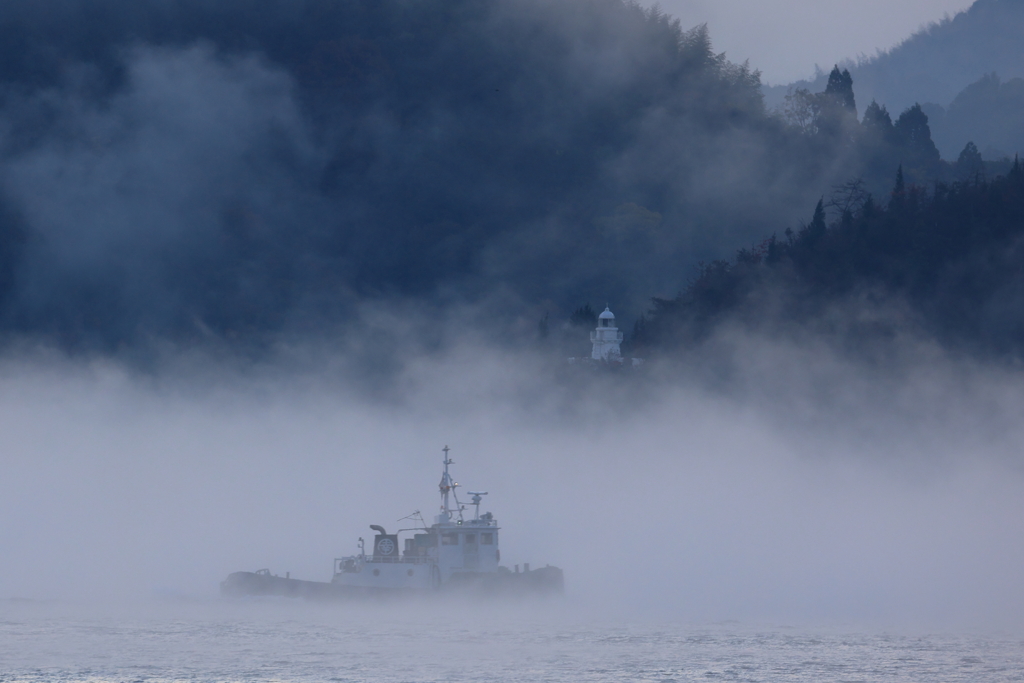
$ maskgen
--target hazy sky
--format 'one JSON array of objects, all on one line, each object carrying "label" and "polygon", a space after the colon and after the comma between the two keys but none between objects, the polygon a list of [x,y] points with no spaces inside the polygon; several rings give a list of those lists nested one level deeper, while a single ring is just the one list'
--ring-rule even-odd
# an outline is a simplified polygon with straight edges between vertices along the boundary
[{"label": "hazy sky", "polygon": [[762,71],[764,81],[771,84],[786,83],[812,75],[816,62],[824,69],[846,58],[854,58],[861,54],[873,55],[877,49],[886,49],[903,40],[922,26],[968,8],[974,0],[863,0],[855,4],[838,0],[661,0],[660,5],[667,12],[680,18],[687,27],[707,22],[716,50],[725,52],[732,61],[750,60],[751,64]]}]

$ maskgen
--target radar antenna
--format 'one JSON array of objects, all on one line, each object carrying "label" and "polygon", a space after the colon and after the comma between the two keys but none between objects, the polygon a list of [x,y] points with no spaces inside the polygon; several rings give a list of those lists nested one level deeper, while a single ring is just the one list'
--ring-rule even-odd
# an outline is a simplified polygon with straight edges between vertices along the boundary
[{"label": "radar antenna", "polygon": [[479,508],[482,500],[482,496],[488,495],[488,492],[479,492],[469,491],[468,494],[472,496],[472,504],[476,507],[474,520],[477,521],[480,519]]}]

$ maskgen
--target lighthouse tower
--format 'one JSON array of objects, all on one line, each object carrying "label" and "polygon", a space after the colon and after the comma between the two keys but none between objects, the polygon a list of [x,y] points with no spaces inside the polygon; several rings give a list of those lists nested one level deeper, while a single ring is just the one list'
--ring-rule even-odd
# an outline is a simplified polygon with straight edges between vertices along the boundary
[{"label": "lighthouse tower", "polygon": [[620,345],[623,340],[623,334],[617,328],[614,315],[607,306],[604,311],[598,316],[598,325],[595,331],[590,334],[593,346],[592,355],[592,360],[621,361]]}]

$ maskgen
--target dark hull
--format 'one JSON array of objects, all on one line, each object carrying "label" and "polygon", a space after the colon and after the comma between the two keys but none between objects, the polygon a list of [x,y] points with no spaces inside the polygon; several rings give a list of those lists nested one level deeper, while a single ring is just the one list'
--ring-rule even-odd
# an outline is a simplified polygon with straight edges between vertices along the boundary
[{"label": "dark hull", "polygon": [[348,586],[325,582],[314,582],[274,576],[266,573],[238,572],[232,573],[220,586],[222,595],[233,597],[258,596],[278,596],[321,601],[380,596],[426,595],[438,593],[449,594],[455,592],[482,597],[495,596],[561,595],[564,590],[563,572],[559,568],[547,566],[527,572],[467,573],[456,574],[441,588],[428,591]]},{"label": "dark hull", "polygon": [[277,596],[318,600],[342,599],[373,595],[372,590],[323,582],[306,581],[252,572],[236,572],[231,574],[220,585],[221,594],[230,597],[259,596]]}]

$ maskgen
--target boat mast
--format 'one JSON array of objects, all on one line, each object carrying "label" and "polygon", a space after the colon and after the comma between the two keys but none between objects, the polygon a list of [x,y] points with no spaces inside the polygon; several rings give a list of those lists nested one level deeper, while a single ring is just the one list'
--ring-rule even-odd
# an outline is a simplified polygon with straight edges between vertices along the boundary
[{"label": "boat mast", "polygon": [[442,503],[441,512],[446,521],[450,519],[449,495],[457,484],[453,483],[449,473],[449,465],[454,463],[448,456],[450,450],[447,445],[443,448],[444,456],[443,462],[444,468],[442,478],[439,486],[442,499]]}]

